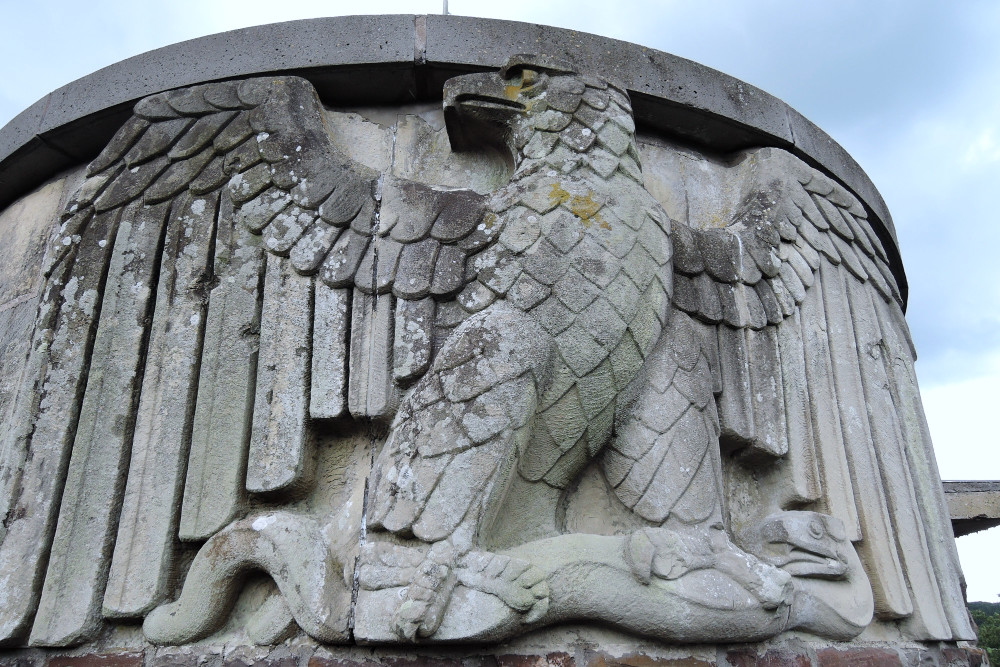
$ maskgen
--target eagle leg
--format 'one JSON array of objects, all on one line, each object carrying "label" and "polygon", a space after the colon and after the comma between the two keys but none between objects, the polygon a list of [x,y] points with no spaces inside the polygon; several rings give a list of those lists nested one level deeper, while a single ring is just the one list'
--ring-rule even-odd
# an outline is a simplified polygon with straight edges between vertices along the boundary
[{"label": "eagle leg", "polygon": [[719,423],[708,357],[686,314],[674,312],[663,334],[646,360],[641,373],[624,394],[635,396],[633,402],[621,401],[625,409],[618,416],[619,425],[610,446],[603,452],[601,464],[620,501],[645,520],[658,525],[668,520],[688,526],[709,527],[722,524],[722,480],[719,441]]},{"label": "eagle leg", "polygon": [[789,604],[792,591],[790,575],[740,549],[727,537],[722,514],[722,486],[718,418],[708,357],[686,314],[676,312],[647,360],[635,388],[636,398],[601,463],[619,498],[638,515],[657,526],[635,532],[625,543],[625,557],[637,579],[646,584],[654,577],[671,580],[697,569],[712,569],[734,580],[755,597],[765,610]]},{"label": "eagle leg", "polygon": [[448,539],[432,544],[423,561],[416,570],[414,577],[407,587],[405,598],[396,612],[394,620],[396,631],[404,640],[414,641],[418,636],[425,637],[432,635],[440,625],[446,608],[456,584],[456,577],[454,573],[456,563],[455,548]]},{"label": "eagle leg", "polygon": [[386,443],[375,464],[368,519],[373,531],[381,530],[430,545],[418,564],[412,564],[403,602],[395,612],[395,633],[409,640],[432,635],[439,626],[458,579],[459,561],[480,543],[479,536],[488,532],[516,469],[516,463],[530,439],[539,396],[551,382],[552,367],[558,355],[552,337],[523,312],[500,301],[465,321],[446,341],[430,369],[401,406]]}]

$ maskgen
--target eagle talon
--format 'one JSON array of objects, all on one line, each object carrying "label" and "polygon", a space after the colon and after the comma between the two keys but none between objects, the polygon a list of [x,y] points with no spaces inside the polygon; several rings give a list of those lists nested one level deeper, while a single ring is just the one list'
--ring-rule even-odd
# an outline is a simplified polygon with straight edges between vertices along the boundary
[{"label": "eagle talon", "polygon": [[455,559],[454,547],[446,542],[439,542],[430,547],[413,580],[405,589],[404,600],[397,609],[394,618],[394,628],[400,638],[411,642],[434,635],[440,625],[452,593],[457,583],[453,570]]},{"label": "eagle talon", "polygon": [[706,533],[695,530],[682,532],[661,528],[649,528],[633,533],[624,544],[624,557],[637,580],[648,585],[654,577],[666,580],[677,579],[694,570],[714,569],[730,577],[756,598],[764,610],[772,610],[791,603],[795,591],[790,574],[745,552],[730,541],[724,531],[711,529]]}]

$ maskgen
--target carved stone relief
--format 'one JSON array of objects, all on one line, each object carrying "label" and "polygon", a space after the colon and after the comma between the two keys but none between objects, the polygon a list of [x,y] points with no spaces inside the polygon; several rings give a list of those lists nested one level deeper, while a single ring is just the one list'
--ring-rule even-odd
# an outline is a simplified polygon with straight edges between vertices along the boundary
[{"label": "carved stone relief", "polygon": [[325,110],[307,81],[288,76],[209,84],[147,97],[88,170],[45,254],[41,297],[26,364],[3,433],[0,643],[63,647],[90,640],[107,624],[139,623],[151,643],[181,645],[216,633],[240,596],[257,596],[240,623],[250,641],[271,644],[298,630],[324,643],[497,641],[553,624],[585,621],[674,642],[757,641],[794,629],[832,639],[853,639],[875,620],[896,622],[909,640],[972,639],[959,591],[958,568],[913,371],[914,357],[886,253],[857,199],[840,185],[785,151],[767,147],[719,157],[637,132],[628,95],[611,81],[543,56],[513,56],[502,70],[450,79],[442,106]]}]

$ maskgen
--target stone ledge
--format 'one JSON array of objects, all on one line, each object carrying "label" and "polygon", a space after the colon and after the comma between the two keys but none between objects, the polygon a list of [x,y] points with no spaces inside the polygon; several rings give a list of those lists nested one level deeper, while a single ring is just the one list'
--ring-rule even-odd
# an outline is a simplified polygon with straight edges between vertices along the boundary
[{"label": "stone ledge", "polygon": [[944,481],[943,485],[954,532],[957,537],[1000,526],[1000,481]]},{"label": "stone ledge", "polygon": [[598,650],[579,649],[571,653],[562,651],[530,653],[478,653],[454,649],[413,651],[407,654],[392,649],[379,656],[377,650],[349,648],[313,648],[281,646],[270,649],[259,647],[238,650],[224,656],[218,649],[150,649],[143,651],[62,654],[34,649],[12,652],[0,652],[0,667],[169,667],[185,665],[208,667],[916,667],[925,665],[939,667],[978,667],[989,664],[984,651],[979,648],[943,645],[933,647],[841,646],[815,646],[794,642],[785,645],[766,647],[727,647],[686,650],[677,646],[658,654],[639,652],[616,655]]},{"label": "stone ledge", "polygon": [[[0,208],[63,169],[93,158],[129,115],[133,104],[146,95],[173,88],[264,73],[293,73],[309,78],[327,104],[374,104],[440,98],[441,83],[454,74],[496,67],[511,52],[537,50],[570,59],[617,79],[633,93],[637,120],[658,129],[666,128],[721,152],[765,145],[785,148],[839,180],[865,204],[887,251],[905,301],[907,287],[891,217],[881,196],[861,167],[828,135],[782,101],[749,84],[692,61],[634,44],[574,31],[523,23],[455,16],[419,15],[321,18],[260,26],[194,39],[138,55],[102,69],[48,94],[0,129]],[[277,48],[259,49],[264,42]]]}]

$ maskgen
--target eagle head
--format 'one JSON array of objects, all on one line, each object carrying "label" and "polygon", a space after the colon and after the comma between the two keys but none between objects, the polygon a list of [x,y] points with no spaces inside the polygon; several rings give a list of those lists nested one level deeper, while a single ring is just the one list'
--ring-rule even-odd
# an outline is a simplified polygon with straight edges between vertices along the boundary
[{"label": "eagle head", "polygon": [[580,74],[567,62],[541,55],[514,55],[498,71],[464,75],[447,80],[444,89],[444,110],[447,128],[453,150],[462,151],[491,147],[501,149],[516,168],[526,161],[544,160],[555,167],[567,171],[580,161],[583,154],[597,147],[616,158],[628,152],[638,162],[631,108],[627,92],[603,79]]}]

